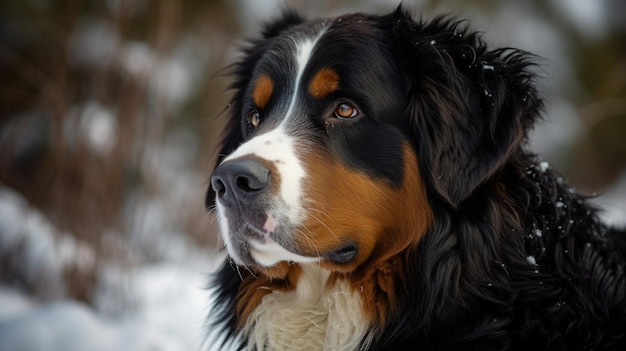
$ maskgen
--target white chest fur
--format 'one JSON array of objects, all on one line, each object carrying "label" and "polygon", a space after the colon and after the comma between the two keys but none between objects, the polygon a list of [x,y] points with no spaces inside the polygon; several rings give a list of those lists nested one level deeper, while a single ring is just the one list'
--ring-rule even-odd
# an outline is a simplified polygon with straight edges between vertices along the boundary
[{"label": "white chest fur", "polygon": [[304,350],[353,351],[358,350],[368,330],[369,325],[363,315],[360,297],[357,293],[353,293],[346,282],[338,282],[333,288],[326,290],[325,285],[330,273],[312,264],[303,266],[303,273],[299,279],[296,291],[286,292],[274,292],[264,297],[261,303],[250,316],[243,331],[249,341],[248,350],[291,350],[295,351]]}]

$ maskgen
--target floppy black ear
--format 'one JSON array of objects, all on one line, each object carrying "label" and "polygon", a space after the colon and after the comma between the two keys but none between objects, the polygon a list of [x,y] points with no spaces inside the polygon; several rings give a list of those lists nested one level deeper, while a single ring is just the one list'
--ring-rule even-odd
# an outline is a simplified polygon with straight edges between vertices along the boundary
[{"label": "floppy black ear", "polygon": [[[253,74],[254,69],[258,61],[264,54],[273,39],[286,30],[303,22],[303,19],[294,11],[286,9],[279,18],[271,22],[266,23],[263,27],[260,38],[249,40],[242,51],[242,58],[230,67],[234,80],[230,87],[234,91],[234,95],[226,111],[228,121],[224,131],[220,149],[217,156],[216,167],[222,162],[224,158],[238,147],[242,143],[244,138],[242,125],[240,119],[242,112],[242,103],[249,81]],[[215,201],[215,193],[209,184],[205,200],[206,208],[211,208]]]},{"label": "floppy black ear", "polygon": [[394,14],[393,37],[405,75],[408,100],[407,111],[416,141],[421,169],[437,196],[455,208],[500,168],[520,146],[521,142],[525,140],[529,129],[540,114],[541,102],[536,93],[533,82],[534,76],[528,69],[533,65],[528,54],[514,49],[503,49],[488,51],[478,35],[467,30],[461,22],[440,17],[429,23],[417,23],[405,12],[399,8]]}]

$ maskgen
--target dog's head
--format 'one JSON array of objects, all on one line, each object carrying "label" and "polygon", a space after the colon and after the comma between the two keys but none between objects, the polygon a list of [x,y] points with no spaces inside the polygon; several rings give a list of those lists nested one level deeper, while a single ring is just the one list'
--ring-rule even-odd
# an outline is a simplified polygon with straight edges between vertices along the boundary
[{"label": "dog's head", "polygon": [[487,51],[478,37],[463,28],[462,24],[441,18],[429,23],[417,23],[401,9],[385,16],[356,14],[330,19],[306,22],[291,12],[266,27],[262,38],[252,41],[235,67],[234,98],[229,111],[230,121],[207,197],[207,207],[215,202],[222,236],[230,256],[236,263],[261,269],[269,275],[279,277],[285,274],[287,263],[315,262],[331,271],[350,272],[366,263],[388,258],[416,245],[434,219],[434,211],[441,209],[453,211],[494,175],[523,141],[540,105],[533,88],[525,54],[506,50]]}]

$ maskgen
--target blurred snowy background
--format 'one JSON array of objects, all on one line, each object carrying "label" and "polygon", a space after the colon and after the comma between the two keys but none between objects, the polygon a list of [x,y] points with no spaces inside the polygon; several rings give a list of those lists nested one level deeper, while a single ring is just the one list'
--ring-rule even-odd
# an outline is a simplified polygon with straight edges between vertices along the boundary
[{"label": "blurred snowy background", "polygon": [[[399,1],[367,0],[360,1],[160,0],[17,0],[0,2],[0,350],[196,350],[206,345],[204,321],[210,305],[206,280],[221,258],[215,225],[204,209],[204,196],[222,123],[219,117],[229,98],[222,69],[236,56],[241,37],[258,34],[259,23],[275,16],[287,4],[312,18],[350,11],[391,11]],[[535,148],[579,188],[589,193],[605,193],[595,201],[606,208],[605,219],[623,223],[626,210],[626,2],[619,0],[487,0],[463,1],[405,0],[406,7],[427,18],[447,11],[469,19],[493,46],[514,46],[542,56],[542,90],[547,100],[546,120],[535,132]]]}]

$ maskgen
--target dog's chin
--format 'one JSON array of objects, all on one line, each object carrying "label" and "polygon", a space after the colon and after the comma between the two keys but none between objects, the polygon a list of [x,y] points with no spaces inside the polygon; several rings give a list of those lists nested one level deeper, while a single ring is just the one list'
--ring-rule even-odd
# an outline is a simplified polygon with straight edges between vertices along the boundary
[{"label": "dog's chin", "polygon": [[254,260],[255,262],[264,267],[271,267],[281,262],[308,263],[318,262],[321,258],[317,257],[304,256],[290,251],[286,249],[278,243],[266,236],[262,241],[253,240],[249,241],[250,251],[250,255]]}]

